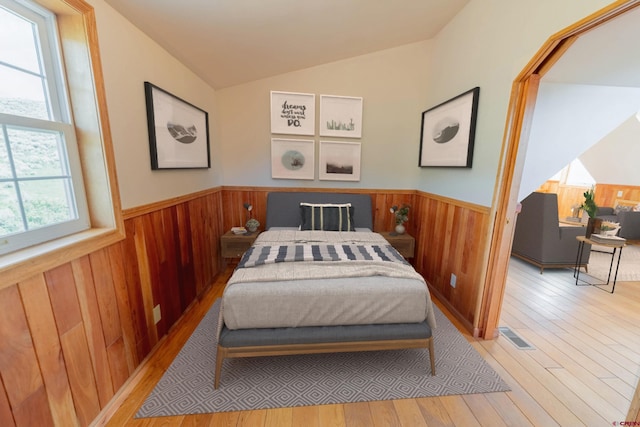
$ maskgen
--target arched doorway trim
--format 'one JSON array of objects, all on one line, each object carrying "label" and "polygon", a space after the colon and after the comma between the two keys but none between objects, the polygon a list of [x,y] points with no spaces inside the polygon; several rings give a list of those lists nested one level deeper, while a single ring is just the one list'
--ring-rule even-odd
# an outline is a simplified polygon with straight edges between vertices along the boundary
[{"label": "arched doorway trim", "polygon": [[540,78],[552,67],[579,36],[599,26],[640,5],[640,0],[629,0],[616,2],[551,36],[517,77],[512,86],[499,165],[491,217],[494,218],[489,246],[487,267],[483,287],[478,304],[479,318],[475,335],[490,340],[496,336],[504,292],[513,236],[517,205],[517,198],[524,160],[523,155],[526,150]]}]

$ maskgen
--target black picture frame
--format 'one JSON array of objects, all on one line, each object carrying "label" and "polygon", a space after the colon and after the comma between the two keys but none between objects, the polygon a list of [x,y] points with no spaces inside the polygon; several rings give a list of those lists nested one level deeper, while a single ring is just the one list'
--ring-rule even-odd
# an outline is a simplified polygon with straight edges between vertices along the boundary
[{"label": "black picture frame", "polygon": [[148,82],[144,82],[151,163],[152,170],[167,169],[204,169],[211,168],[208,113],[188,102]]},{"label": "black picture frame", "polygon": [[422,114],[419,161],[419,167],[447,167],[468,168],[472,167],[475,134],[480,88],[476,87],[425,111]]}]

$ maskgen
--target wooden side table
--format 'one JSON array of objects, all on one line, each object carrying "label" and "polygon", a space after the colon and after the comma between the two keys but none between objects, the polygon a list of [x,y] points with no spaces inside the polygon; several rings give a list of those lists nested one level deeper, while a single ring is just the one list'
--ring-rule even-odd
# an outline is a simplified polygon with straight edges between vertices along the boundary
[{"label": "wooden side table", "polygon": [[222,258],[238,258],[242,256],[245,251],[249,249],[259,234],[259,231],[245,234],[235,234],[229,231],[220,237]]},{"label": "wooden side table", "polygon": [[404,234],[397,234],[390,232],[380,232],[379,234],[383,236],[404,258],[413,258],[415,251],[415,239],[410,235],[406,233]]}]

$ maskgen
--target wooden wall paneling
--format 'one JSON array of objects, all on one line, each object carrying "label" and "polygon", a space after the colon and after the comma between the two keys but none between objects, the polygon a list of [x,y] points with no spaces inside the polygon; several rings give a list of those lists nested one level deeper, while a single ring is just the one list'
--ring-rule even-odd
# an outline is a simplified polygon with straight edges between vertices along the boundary
[{"label": "wooden wall paneling", "polygon": [[[149,274],[149,281],[148,285],[150,289],[151,299],[151,307],[146,307],[147,310],[151,309],[151,314],[153,317],[153,309],[159,304],[161,312],[164,311],[164,301],[161,289],[162,274],[160,265],[164,259],[164,250],[161,233],[161,229],[156,235],[155,224],[162,220],[158,211],[142,216],[143,228],[143,233],[145,244],[147,266]],[[168,330],[167,319],[161,317],[157,322],[153,321],[157,330],[158,337],[164,336]]]},{"label": "wooden wall paneling", "polygon": [[84,256],[71,262],[71,265],[76,286],[80,308],[88,343],[89,351],[95,376],[99,399],[101,407],[104,407],[114,395],[115,389],[112,382],[110,369],[103,330],[93,278],[93,274],[88,256]]},{"label": "wooden wall paneling", "polygon": [[15,422],[8,399],[4,385],[0,373],[0,425],[7,427],[15,427]]},{"label": "wooden wall paneling", "polygon": [[[599,183],[596,187],[595,196],[596,204],[599,206],[614,207],[616,199],[631,200],[640,202],[640,186],[624,185],[604,183]],[[622,195],[618,196],[618,191],[622,191]]]},{"label": "wooden wall paneling", "polygon": [[88,426],[100,411],[100,405],[87,342],[85,332],[82,324],[78,324],[60,337],[65,363],[69,377],[69,381],[75,405],[77,416],[81,426]]},{"label": "wooden wall paneling", "polygon": [[[91,357],[85,331],[72,268],[71,264],[67,263],[45,273],[45,278],[63,353],[76,410],[81,425],[88,425],[100,411],[100,405]],[[101,271],[109,271],[108,262],[106,268],[103,263]]]},{"label": "wooden wall paneling", "polygon": [[127,289],[129,304],[129,313],[134,331],[137,357],[138,362],[142,360],[148,355],[151,350],[151,346],[147,326],[143,301],[141,278],[138,263],[138,256],[136,251],[135,230],[135,225],[133,220],[125,220],[125,227],[127,238],[119,244],[124,262],[124,283]]},{"label": "wooden wall paneling", "polygon": [[180,317],[182,313],[181,296],[180,288],[181,284],[179,277],[180,255],[179,251],[180,249],[178,233],[177,214],[175,208],[173,207],[162,210],[162,216],[164,228],[164,235],[166,256],[166,260],[162,267],[163,276],[165,303],[165,311],[167,314],[169,327],[175,323]]},{"label": "wooden wall paneling", "polygon": [[48,271],[44,275],[49,291],[51,304],[58,329],[58,334],[61,336],[77,325],[82,323],[82,318],[71,264],[67,263]]},{"label": "wooden wall paneling", "polygon": [[130,374],[128,366],[129,361],[127,360],[125,341],[123,335],[107,347],[107,353],[111,370],[111,374],[114,387],[119,390],[124,385]]},{"label": "wooden wall paneling", "polygon": [[220,270],[220,257],[219,238],[221,234],[220,225],[222,219],[218,213],[222,207],[219,201],[219,196],[215,194],[195,200],[189,202],[189,208],[191,231],[194,247],[193,253],[196,270],[196,294],[200,295],[204,289],[210,285]]},{"label": "wooden wall paneling", "polygon": [[112,381],[115,389],[118,389],[121,385],[120,380],[128,370],[126,363],[121,365],[119,362],[127,359],[124,353],[124,346],[120,346],[117,342],[124,339],[123,334],[123,323],[120,316],[114,281],[114,269],[110,262],[107,248],[103,249],[89,255],[91,266],[94,273],[94,280],[105,339],[110,367]]},{"label": "wooden wall paneling", "polygon": [[0,333],[0,341],[2,345],[2,351],[0,351],[0,373],[13,414],[17,419],[17,412],[29,397],[43,388],[43,383],[32,339],[23,308],[17,285],[13,285],[0,290]]},{"label": "wooden wall paneling", "polygon": [[201,199],[188,201],[189,220],[191,228],[189,231],[192,238],[193,252],[193,260],[194,266],[196,295],[199,295],[203,287],[202,283],[206,280],[204,260],[206,260],[207,254],[204,253],[207,247],[204,241],[203,231],[204,227],[203,221],[204,222]]},{"label": "wooden wall paneling", "polygon": [[145,239],[144,226],[144,216],[133,218],[134,228],[134,237],[136,252],[137,262],[139,270],[140,280],[140,287],[146,324],[146,329],[149,334],[149,342],[152,348],[158,341],[158,332],[153,319],[153,311],[154,303],[151,282],[152,282]]},{"label": "wooden wall paneling", "polygon": [[[419,224],[416,233],[417,252],[414,262],[417,271],[423,275],[429,284],[432,292],[438,298],[456,315],[471,332],[473,325],[480,282],[480,277],[483,258],[482,250],[486,233],[486,225],[488,214],[476,211],[470,207],[438,199],[425,194],[418,194],[415,198],[416,213],[419,217]],[[450,286],[451,272],[456,274],[456,288]]]},{"label": "wooden wall paneling", "polygon": [[196,297],[195,274],[193,260],[193,239],[190,233],[191,226],[186,204],[176,205],[177,232],[179,245],[179,270],[178,279],[180,283],[180,289],[181,307],[183,312]]},{"label": "wooden wall paneling", "polygon": [[46,389],[46,394],[53,424],[63,426],[79,426],[65,364],[63,359],[60,355],[62,351],[51,303],[46,283],[42,275],[36,275],[18,284],[21,297],[43,379]]},{"label": "wooden wall paneling", "polygon": [[105,341],[107,347],[121,337],[122,331],[120,319],[112,277],[112,270],[106,250],[100,250],[90,254],[89,258],[93,275],[94,284],[100,313]]},{"label": "wooden wall paneling", "polygon": [[124,353],[128,375],[133,373],[140,361],[137,354],[136,336],[129,298],[129,292],[126,282],[126,274],[124,268],[124,254],[122,250],[123,245],[119,243],[108,247],[106,249],[111,267],[115,294],[122,330],[122,340],[124,348]]},{"label": "wooden wall paneling", "polygon": [[40,387],[23,402],[22,405],[14,410],[15,419],[18,426],[55,426],[52,415],[49,409],[49,403],[47,400],[47,395],[44,387]]}]

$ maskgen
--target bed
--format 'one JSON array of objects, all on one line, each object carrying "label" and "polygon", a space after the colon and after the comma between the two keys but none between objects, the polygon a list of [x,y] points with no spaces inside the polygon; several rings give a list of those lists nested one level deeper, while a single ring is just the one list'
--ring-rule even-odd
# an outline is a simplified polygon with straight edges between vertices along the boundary
[{"label": "bed", "polygon": [[431,374],[435,374],[434,349],[432,330],[436,326],[432,303],[425,281],[380,234],[373,232],[371,197],[363,194],[308,192],[270,192],[267,197],[266,231],[260,234],[252,246],[243,256],[228,282],[223,293],[220,313],[214,387],[219,387],[224,360],[228,358],[359,351],[392,350],[412,348],[428,348]]}]

